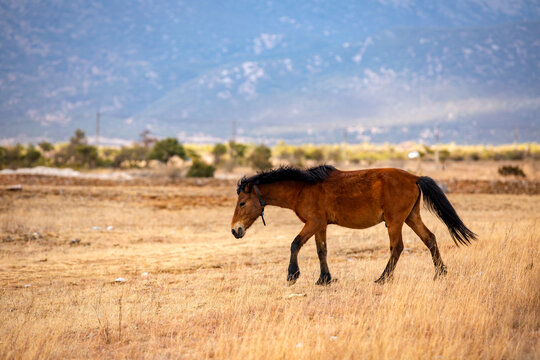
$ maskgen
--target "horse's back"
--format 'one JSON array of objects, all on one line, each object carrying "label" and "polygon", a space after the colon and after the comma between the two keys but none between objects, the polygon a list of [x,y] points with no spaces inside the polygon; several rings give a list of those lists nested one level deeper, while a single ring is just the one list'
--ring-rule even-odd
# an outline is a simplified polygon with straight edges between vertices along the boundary
[{"label": "horse's back", "polygon": [[403,170],[392,168],[381,168],[350,171],[335,170],[331,175],[322,185],[324,194],[324,204],[329,222],[343,226],[354,228],[366,228],[377,224],[389,217],[395,217],[405,212],[409,213],[418,197],[419,193],[416,182],[419,177]]}]

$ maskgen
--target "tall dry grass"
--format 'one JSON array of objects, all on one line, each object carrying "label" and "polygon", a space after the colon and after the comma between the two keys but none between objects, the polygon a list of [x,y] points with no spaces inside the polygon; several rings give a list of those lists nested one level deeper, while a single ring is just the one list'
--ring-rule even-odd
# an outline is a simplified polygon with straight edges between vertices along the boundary
[{"label": "tall dry grass", "polygon": [[[285,281],[289,243],[302,226],[290,211],[268,207],[266,228],[257,222],[244,239],[236,240],[230,235],[229,224],[234,202],[234,189],[202,188],[64,188],[61,193],[57,188],[36,186],[14,195],[3,195],[0,211],[0,305],[0,358],[204,358],[397,359],[470,359],[534,359],[540,357],[540,247],[539,196],[480,195],[452,195],[450,199],[469,226],[479,234],[479,241],[467,248],[455,248],[442,224],[423,210],[425,222],[435,232],[450,274],[442,281],[432,281],[434,271],[428,251],[410,229],[404,229],[405,248],[392,283],[382,286],[373,283],[385,266],[388,258],[388,240],[384,225],[360,231],[331,227],[328,234],[330,271],[339,281],[325,288],[313,285],[318,277],[318,261],[312,240],[300,252],[301,277],[295,286],[287,287]],[[199,205],[174,203],[176,196],[217,196],[230,189],[231,195],[225,206],[207,206],[203,197]],[[163,197],[175,206],[163,207]],[[114,283],[117,277],[125,277],[126,283]],[[71,246],[72,238],[79,238],[81,242]],[[38,231],[40,238],[31,238]]]}]

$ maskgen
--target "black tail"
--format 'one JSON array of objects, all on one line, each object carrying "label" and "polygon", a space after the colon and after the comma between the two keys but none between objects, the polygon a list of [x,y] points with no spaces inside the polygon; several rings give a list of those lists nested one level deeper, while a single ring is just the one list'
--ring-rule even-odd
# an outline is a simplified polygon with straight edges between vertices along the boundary
[{"label": "black tail", "polygon": [[470,240],[476,240],[477,236],[469,229],[465,225],[460,218],[443,192],[433,179],[423,176],[418,179],[416,183],[423,194],[424,203],[426,204],[430,211],[436,214],[444,223],[447,227],[453,240],[458,247],[459,243],[466,245],[470,244]]}]

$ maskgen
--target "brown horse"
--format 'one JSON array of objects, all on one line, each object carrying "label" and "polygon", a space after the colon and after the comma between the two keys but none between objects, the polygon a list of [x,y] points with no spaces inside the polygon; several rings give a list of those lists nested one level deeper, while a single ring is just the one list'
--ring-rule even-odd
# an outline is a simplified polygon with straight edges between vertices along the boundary
[{"label": "brown horse", "polygon": [[238,198],[232,221],[232,234],[237,238],[243,237],[248,229],[260,215],[264,223],[264,205],[271,205],[292,209],[305,225],[291,244],[291,253],[287,279],[292,285],[300,275],[297,259],[300,248],[314,235],[319,259],[321,272],[317,284],[322,285],[330,283],[332,279],[327,264],[326,228],[330,223],[350,228],[361,229],[370,227],[384,221],[389,233],[391,255],[387,265],[377,282],[382,283],[391,278],[396,264],[403,249],[402,227],[405,222],[420,238],[430,250],[435,268],[435,278],[446,274],[447,270],[440,255],[435,236],[423,223],[420,214],[420,194],[423,193],[424,202],[446,225],[454,242],[466,245],[477,236],[465,226],[444,194],[432,178],[426,177],[419,177],[405,171],[393,168],[350,171],[341,171],[328,164],[304,170],[288,167],[262,172],[248,178],[244,177],[239,181],[237,189]]}]

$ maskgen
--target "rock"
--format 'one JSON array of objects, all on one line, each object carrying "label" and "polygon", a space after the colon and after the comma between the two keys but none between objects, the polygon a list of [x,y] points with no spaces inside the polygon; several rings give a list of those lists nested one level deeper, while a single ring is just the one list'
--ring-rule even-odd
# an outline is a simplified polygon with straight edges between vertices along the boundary
[{"label": "rock", "polygon": [[420,153],[417,151],[412,151],[408,153],[408,158],[411,159],[415,159],[420,157]]},{"label": "rock", "polygon": [[70,245],[78,245],[81,241],[81,240],[77,238],[74,238],[70,241]]},{"label": "rock", "polygon": [[102,227],[98,226],[94,226],[93,225],[92,230],[98,231],[102,229]]},{"label": "rock", "polygon": [[289,299],[297,297],[305,297],[308,295],[304,293],[293,293],[291,294],[290,294],[284,297],[285,299]]},{"label": "rock", "polygon": [[[93,173],[81,173],[70,168],[61,168],[63,169],[40,166],[32,168],[21,168],[14,170],[9,169],[1,170],[0,174],[8,174],[37,175],[53,176],[73,178],[101,179],[110,180],[130,180],[133,178],[128,174],[121,172],[101,173],[97,174]],[[18,191],[22,190],[21,185],[15,185],[14,191]]]},{"label": "rock", "polygon": [[143,272],[141,275],[141,277],[148,277],[149,275],[149,273],[147,272]]},{"label": "rock", "polygon": [[108,225],[106,229],[108,230],[106,231],[111,231],[115,228],[114,227],[110,225],[109,226]]},{"label": "rock", "polygon": [[7,187],[6,190],[11,191],[22,191],[22,185],[20,184],[15,184],[17,185],[12,185]]},{"label": "rock", "polygon": [[164,164],[157,160],[150,160],[148,163],[148,168],[152,169],[156,169],[160,168],[164,166]]},{"label": "rock", "polygon": [[168,160],[167,165],[167,166],[172,167],[180,167],[180,168],[185,166],[185,162],[183,159],[176,155],[174,155]]},{"label": "rock", "polygon": [[126,279],[122,277],[120,277],[114,280],[116,281],[113,282],[118,283],[125,283],[126,281]]}]

